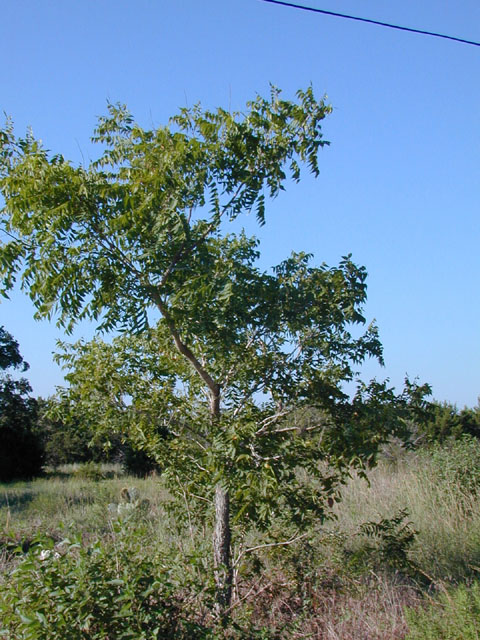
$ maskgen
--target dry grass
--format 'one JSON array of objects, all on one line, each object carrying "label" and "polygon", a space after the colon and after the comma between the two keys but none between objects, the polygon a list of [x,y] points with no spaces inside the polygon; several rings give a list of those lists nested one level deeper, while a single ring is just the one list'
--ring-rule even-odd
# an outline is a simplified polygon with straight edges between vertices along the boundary
[{"label": "dry grass", "polygon": [[[336,520],[312,530],[308,537],[296,545],[261,551],[252,558],[245,571],[240,573],[234,615],[240,625],[253,620],[256,625],[268,628],[272,638],[316,638],[320,640],[402,640],[408,632],[404,608],[421,606],[434,596],[435,586],[471,580],[480,573],[480,501],[474,494],[466,495],[458,485],[435,482],[424,459],[421,467],[416,456],[407,456],[394,466],[384,462],[369,474],[369,482],[354,477],[344,489],[342,501],[335,505]],[[142,533],[153,552],[162,546],[176,549],[179,557],[187,557],[195,551],[208,553],[210,533],[188,525],[183,528],[165,512],[164,506],[168,496],[159,478],[136,479],[115,476],[98,482],[69,476],[66,468],[63,476],[0,487],[0,539],[4,544],[0,551],[0,572],[5,573],[10,561],[6,543],[9,535],[16,539],[32,537],[38,532],[49,532],[60,537],[63,525],[90,535],[102,536],[109,531],[108,503],[118,501],[123,486],[136,486],[142,497],[150,500],[150,515],[143,525]],[[418,532],[409,556],[418,573],[408,573],[367,563],[364,556],[356,555],[366,541],[358,534],[362,523],[391,517],[401,509],[407,509],[413,526]],[[424,591],[430,579],[431,592]]]},{"label": "dry grass", "polygon": [[336,505],[337,521],[334,526],[345,533],[352,534],[362,522],[390,516],[400,509],[407,508],[410,519],[418,533],[416,542],[412,552],[412,558],[424,572],[435,580],[455,582],[475,573],[474,567],[480,567],[480,500],[477,495],[465,494],[459,486],[436,483],[430,476],[428,468],[419,468],[417,458],[413,455],[393,469],[386,463],[381,464],[369,474],[370,485],[364,480],[355,477],[345,488],[342,502]]},{"label": "dry grass", "polygon": [[414,607],[423,602],[417,590],[397,576],[381,576],[372,574],[361,580],[344,585],[340,588],[332,583],[315,586],[305,599],[305,594],[299,594],[295,586],[280,576],[258,584],[255,592],[250,594],[247,604],[251,617],[257,624],[269,629],[278,638],[314,638],[320,640],[400,640],[404,638],[407,631],[407,626],[404,613],[406,607]]}]

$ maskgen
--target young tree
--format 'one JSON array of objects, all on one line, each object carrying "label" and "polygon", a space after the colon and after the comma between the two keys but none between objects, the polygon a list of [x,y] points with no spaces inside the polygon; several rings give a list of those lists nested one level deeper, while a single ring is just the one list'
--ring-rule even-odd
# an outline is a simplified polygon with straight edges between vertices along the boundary
[{"label": "young tree", "polygon": [[[340,387],[355,376],[354,367],[371,355],[381,360],[381,347],[374,325],[358,338],[351,334],[352,325],[365,323],[361,309],[366,297],[365,272],[345,257],[337,268],[310,266],[310,256],[296,253],[267,274],[257,268],[258,249],[256,239],[224,233],[224,222],[254,209],[260,224],[265,222],[265,196],[275,197],[284,187],[288,175],[298,182],[302,162],[318,175],[318,151],[325,143],[319,126],[331,107],[316,101],[311,89],[298,92],[296,102],[284,101],[274,88],[269,100],[257,97],[243,114],[203,111],[198,107],[182,110],[168,125],[149,132],[138,126],[123,106],[109,106],[109,116],[100,119],[94,139],[103,146],[102,156],[88,167],[75,167],[59,155],[51,156],[32,135],[17,139],[9,122],[3,131],[0,156],[4,241],[0,248],[0,270],[6,292],[18,276],[37,308],[36,317],[55,317],[69,332],[77,321],[87,317],[99,322],[99,330],[126,332],[110,345],[97,341],[65,354],[72,394],[100,424],[122,428],[152,450],[169,475],[194,484],[198,498],[214,498],[213,550],[219,611],[226,611],[231,601],[231,520],[253,522],[266,527],[275,512],[301,523],[324,514],[326,501],[351,464],[361,467],[374,458],[378,446],[399,423],[390,410],[393,393],[379,384],[361,388],[351,403]],[[318,405],[328,418],[303,430],[286,420],[295,408]],[[299,479],[298,465],[318,477],[317,489]],[[321,473],[319,460],[327,461],[330,470]],[[153,406],[158,419],[151,420]]]}]

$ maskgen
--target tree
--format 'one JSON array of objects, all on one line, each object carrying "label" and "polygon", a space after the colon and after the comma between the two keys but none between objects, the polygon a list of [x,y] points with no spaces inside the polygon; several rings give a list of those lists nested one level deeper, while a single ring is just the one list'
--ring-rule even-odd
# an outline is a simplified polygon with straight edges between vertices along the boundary
[{"label": "tree", "polygon": [[5,482],[20,478],[28,478],[40,474],[44,459],[44,454],[40,436],[36,431],[37,405],[36,400],[30,397],[31,388],[25,377],[15,381],[6,371],[11,368],[26,371],[29,366],[23,359],[20,353],[18,344],[11,335],[4,328],[0,326],[0,481]]},{"label": "tree", "polygon": [[447,402],[431,402],[429,414],[423,426],[421,434],[426,441],[430,444],[437,442],[441,443],[450,438],[459,439],[466,434],[479,438],[480,436],[480,406],[470,408],[464,407],[461,411],[454,405]]},{"label": "tree", "polygon": [[[87,167],[75,167],[60,155],[51,156],[31,134],[16,139],[10,121],[3,130],[0,159],[5,241],[0,249],[0,265],[5,293],[18,276],[37,308],[36,317],[55,317],[68,332],[83,317],[99,321],[99,330],[125,332],[110,345],[99,341],[79,345],[62,357],[70,373],[71,395],[101,426],[116,425],[153,453],[172,481],[180,479],[201,500],[214,499],[213,551],[219,612],[228,610],[232,585],[231,520],[266,527],[275,513],[301,524],[325,514],[327,501],[352,464],[360,468],[374,460],[378,446],[399,426],[398,415],[390,412],[394,394],[383,385],[360,386],[352,403],[342,390],[342,384],[355,378],[355,367],[368,357],[383,358],[375,325],[355,337],[350,327],[365,323],[361,309],[366,297],[366,272],[345,257],[337,268],[313,267],[309,254],[295,254],[267,273],[257,269],[258,244],[255,238],[225,233],[224,223],[254,209],[260,225],[265,223],[265,198],[283,191],[288,175],[298,182],[302,162],[318,175],[318,150],[325,145],[320,126],[331,107],[315,99],[311,88],[298,92],[296,102],[284,101],[274,88],[269,100],[257,97],[243,114],[203,111],[199,106],[182,110],[168,125],[149,132],[135,123],[125,107],[109,105],[109,115],[100,119],[93,139],[104,147],[100,158]],[[328,418],[303,430],[288,421],[294,409],[317,405]],[[302,481],[297,472],[299,464],[317,479],[317,486]]]},{"label": "tree", "polygon": [[105,452],[101,442],[94,446],[92,442],[95,438],[94,430],[87,428],[79,416],[72,411],[66,412],[59,407],[57,396],[52,396],[46,399],[37,398],[38,415],[37,420],[37,428],[42,437],[44,444],[46,465],[53,467],[68,464],[90,462],[101,462],[105,460]]}]

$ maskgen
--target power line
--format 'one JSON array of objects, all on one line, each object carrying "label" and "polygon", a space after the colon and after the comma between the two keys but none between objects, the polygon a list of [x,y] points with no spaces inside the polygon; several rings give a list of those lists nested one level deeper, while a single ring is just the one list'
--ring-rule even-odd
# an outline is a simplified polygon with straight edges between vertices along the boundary
[{"label": "power line", "polygon": [[363,22],[399,30],[446,39],[462,43],[480,47],[480,42],[472,41],[448,35],[417,29],[397,25],[360,17],[325,10],[301,5],[281,0],[262,0],[265,2],[317,13]]}]

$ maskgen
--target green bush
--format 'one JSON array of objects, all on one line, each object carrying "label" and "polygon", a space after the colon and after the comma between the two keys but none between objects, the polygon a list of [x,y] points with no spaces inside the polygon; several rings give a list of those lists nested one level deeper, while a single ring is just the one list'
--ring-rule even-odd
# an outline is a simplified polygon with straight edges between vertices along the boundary
[{"label": "green bush", "polygon": [[39,398],[37,402],[38,408],[37,429],[41,434],[44,444],[46,457],[45,461],[47,465],[56,468],[62,465],[90,462],[100,463],[113,460],[119,451],[119,439],[114,437],[110,438],[110,446],[108,452],[102,442],[95,439],[93,430],[86,420],[82,420],[82,416],[77,414],[73,411],[67,412],[61,397],[52,396],[46,399]]},{"label": "green bush", "polygon": [[74,476],[79,479],[83,480],[98,481],[105,479],[105,475],[100,464],[91,461],[81,464],[74,472]]},{"label": "green bush", "polygon": [[35,400],[29,396],[31,388],[26,379],[14,380],[8,375],[0,373],[0,482],[8,482],[19,479],[30,479],[41,474],[44,458],[44,450],[42,440],[36,429],[37,404]]},{"label": "green bush", "polygon": [[199,639],[213,637],[205,627],[195,622],[182,597],[182,585],[177,584],[169,567],[161,558],[153,557],[139,536],[134,536],[118,525],[110,540],[82,545],[81,540],[68,541],[55,545],[48,539],[38,540],[13,571],[0,592],[0,640],[111,640]]},{"label": "green bush", "polygon": [[470,435],[480,439],[480,407],[478,406],[472,409],[466,408],[459,410],[456,406],[446,402],[442,403],[434,402],[430,406],[427,418],[420,426],[420,430],[425,440],[430,443],[436,442],[441,443],[448,439],[453,438],[457,439],[462,437],[462,435]]},{"label": "green bush", "polygon": [[471,588],[461,585],[452,591],[443,593],[437,602],[432,604],[426,609],[413,609],[407,610],[406,614],[409,630],[405,640],[478,640],[480,632],[480,583],[476,582]]},{"label": "green bush", "polygon": [[161,469],[154,459],[145,451],[136,449],[130,444],[124,444],[121,449],[119,458],[123,468],[126,473],[139,477],[145,477],[153,472],[160,473]]},{"label": "green bush", "polygon": [[365,557],[365,563],[370,562],[375,570],[379,570],[380,568],[403,572],[409,574],[416,573],[416,568],[410,557],[410,552],[418,533],[407,519],[409,515],[407,509],[399,510],[392,518],[383,518],[378,521],[371,521],[361,524],[359,534],[364,536],[375,543],[366,542],[361,548],[358,555]]},{"label": "green bush", "polygon": [[451,439],[442,444],[436,444],[429,450],[420,452],[419,459],[425,472],[431,481],[448,485],[451,490],[457,489],[468,494],[477,493],[480,488],[480,443],[478,439],[472,436],[464,435],[459,440]]}]

